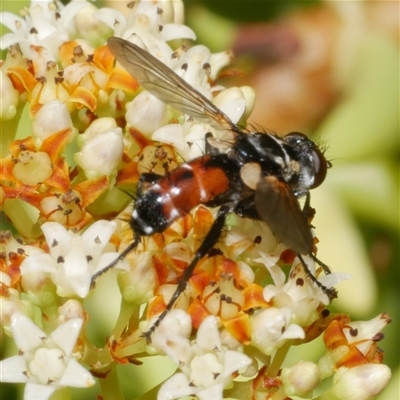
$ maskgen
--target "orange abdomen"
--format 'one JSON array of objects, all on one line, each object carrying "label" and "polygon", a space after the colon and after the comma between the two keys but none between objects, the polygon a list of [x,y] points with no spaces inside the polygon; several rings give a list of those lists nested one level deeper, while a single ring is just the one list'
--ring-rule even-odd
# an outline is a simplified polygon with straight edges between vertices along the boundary
[{"label": "orange abdomen", "polygon": [[191,211],[196,205],[212,202],[229,191],[230,187],[230,181],[227,175],[227,159],[220,156],[204,156],[183,164],[156,182],[142,195],[137,199],[132,217],[131,225],[134,230],[141,235],[149,235],[157,232],[161,232],[177,218],[185,215]]}]

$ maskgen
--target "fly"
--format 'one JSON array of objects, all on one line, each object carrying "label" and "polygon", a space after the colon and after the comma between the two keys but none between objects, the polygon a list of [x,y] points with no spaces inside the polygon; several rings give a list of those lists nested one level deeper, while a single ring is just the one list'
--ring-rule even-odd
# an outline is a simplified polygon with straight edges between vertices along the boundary
[{"label": "fly", "polygon": [[[316,144],[302,133],[292,132],[283,137],[264,132],[245,133],[208,99],[188,84],[168,67],[145,50],[132,43],[114,36],[108,40],[108,46],[118,62],[148,91],[163,102],[200,121],[232,135],[232,143],[225,153],[208,144],[206,154],[179,166],[163,177],[149,172],[142,174],[139,180],[136,202],[129,222],[134,234],[134,239],[115,261],[93,276],[92,281],[119,262],[140,243],[141,237],[164,231],[174,220],[187,214],[195,207],[202,204],[219,208],[215,221],[186,269],[165,309],[145,335],[149,341],[151,335],[185,289],[197,263],[211,251],[221,235],[227,216],[232,212],[241,217],[264,221],[279,240],[291,249],[297,255],[310,277],[331,299],[336,297],[336,291],[325,287],[312,275],[304,261],[302,255],[310,255],[329,275],[330,269],[313,255],[313,238],[307,218],[311,210],[309,190],[319,186],[324,180],[330,164]],[[298,200],[305,196],[305,203],[302,208]]]}]

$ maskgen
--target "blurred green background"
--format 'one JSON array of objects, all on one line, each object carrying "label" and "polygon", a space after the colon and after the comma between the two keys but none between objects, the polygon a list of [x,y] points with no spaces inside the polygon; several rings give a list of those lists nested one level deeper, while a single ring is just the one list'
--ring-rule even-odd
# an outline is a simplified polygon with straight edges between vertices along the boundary
[{"label": "blurred green background", "polygon": [[[353,320],[367,320],[382,312],[388,312],[394,320],[384,331],[385,338],[379,345],[385,352],[384,362],[393,370],[392,384],[377,399],[382,400],[399,399],[399,286],[400,244],[399,235],[399,3],[388,1],[350,1],[346,2],[237,0],[233,1],[198,1],[186,0],[185,5],[186,22],[197,34],[198,42],[209,47],[215,52],[233,49],[236,59],[219,83],[224,86],[249,85],[255,88],[257,94],[256,103],[250,122],[283,134],[293,130],[305,132],[326,147],[326,155],[333,165],[324,184],[311,193],[312,205],[317,212],[314,222],[317,236],[320,240],[318,256],[335,271],[347,272],[353,276],[353,280],[339,284],[339,298],[333,302],[333,309],[351,314]],[[149,388],[144,380],[145,370],[136,366],[121,369],[121,381],[127,380],[127,398],[133,398]],[[22,385],[0,384],[0,399],[21,399]],[[2,10],[17,13],[29,2],[2,0]],[[1,359],[16,353],[9,340],[2,336]],[[95,388],[88,396],[86,391],[74,390],[74,399],[95,398]],[[93,329],[93,335],[106,336],[110,321],[104,321],[104,327]],[[160,368],[160,360],[152,360],[148,366],[151,371]],[[112,1],[107,6],[124,8],[125,1]],[[118,296],[114,288],[106,289],[111,297]],[[21,126],[21,130],[30,133],[29,120],[27,125]],[[98,7],[105,6],[106,2],[95,2]],[[132,377],[137,384],[132,387]]]}]

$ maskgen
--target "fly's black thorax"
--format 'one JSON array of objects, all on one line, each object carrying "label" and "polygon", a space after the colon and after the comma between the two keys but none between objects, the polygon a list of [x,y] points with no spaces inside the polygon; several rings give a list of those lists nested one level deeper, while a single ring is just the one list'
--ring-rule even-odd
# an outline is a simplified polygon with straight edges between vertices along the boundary
[{"label": "fly's black thorax", "polygon": [[287,152],[284,147],[284,143],[282,139],[272,134],[255,132],[251,134],[240,136],[235,145],[229,153],[229,156],[240,168],[249,163],[258,163],[264,176],[269,175],[273,175],[286,182],[292,178],[293,172],[291,168],[290,159]]}]

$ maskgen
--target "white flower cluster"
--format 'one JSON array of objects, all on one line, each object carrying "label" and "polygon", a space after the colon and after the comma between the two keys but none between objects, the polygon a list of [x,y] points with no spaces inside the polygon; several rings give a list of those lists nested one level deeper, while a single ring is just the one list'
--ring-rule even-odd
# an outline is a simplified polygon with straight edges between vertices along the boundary
[{"label": "white flower cluster", "polygon": [[[333,399],[345,398],[353,378],[357,381],[360,400],[370,398],[362,390],[362,373],[370,377],[378,391],[389,379],[390,373],[378,363],[379,369],[367,358],[379,331],[388,323],[389,317],[361,325],[341,324],[344,340],[317,364],[304,360],[282,369],[282,362],[290,346],[311,339],[325,329],[322,313],[330,300],[321,288],[313,282],[297,259],[291,259],[292,267],[288,280],[278,264],[285,248],[277,243],[271,232],[241,219],[219,242],[226,266],[207,265],[194,280],[203,290],[192,296],[190,285],[153,333],[151,346],[143,338],[177,287],[167,282],[179,275],[168,264],[187,265],[192,258],[194,250],[213,220],[212,211],[207,224],[195,219],[196,209],[188,218],[191,222],[176,221],[163,239],[148,237],[139,247],[141,253],[118,264],[119,268],[130,271],[118,277],[122,298],[121,314],[104,350],[95,349],[86,336],[85,323],[89,319],[82,301],[90,294],[93,276],[119,257],[114,245],[125,245],[123,229],[116,229],[119,223],[102,220],[88,210],[89,198],[104,195],[102,206],[115,195],[114,186],[118,180],[155,169],[157,151],[174,166],[182,160],[189,160],[204,154],[206,133],[217,139],[226,139],[227,132],[219,132],[211,121],[184,115],[146,91],[116,63],[105,43],[110,36],[121,37],[148,51],[224,112],[236,124],[246,120],[254,105],[254,91],[248,87],[225,89],[212,83],[232,58],[229,52],[213,54],[203,45],[172,49],[167,41],[196,39],[194,32],[183,24],[183,3],[179,0],[138,1],[130,3],[127,15],[110,8],[99,9],[87,1],[71,1],[66,7],[59,1],[32,1],[21,17],[1,12],[1,23],[12,31],[2,37],[1,48],[12,47],[1,67],[0,111],[3,121],[12,121],[23,103],[30,101],[32,120],[31,142],[13,143],[17,156],[8,156],[9,181],[17,184],[0,186],[0,196],[31,201],[41,214],[41,229],[45,239],[38,247],[20,245],[8,232],[0,236],[5,266],[18,265],[18,274],[11,268],[0,272],[2,311],[1,322],[5,332],[14,338],[20,354],[0,362],[1,382],[26,382],[25,399],[47,400],[59,389],[67,387],[89,387],[95,383],[93,376],[81,365],[87,364],[93,371],[108,377],[117,363],[136,362],[135,357],[156,354],[168,355],[180,370],[162,384],[158,394],[158,400],[168,400],[193,395],[202,400],[222,400],[224,394],[237,384],[249,398],[298,396],[310,397],[323,378],[334,375]],[[352,345],[368,360],[362,367],[335,369]],[[348,276],[339,273],[319,278],[311,259],[307,259],[308,268],[327,289]],[[156,301],[149,303],[147,321],[141,306],[156,296]],[[167,261],[158,269],[154,266],[160,253]],[[202,302],[198,309],[190,310],[192,297]],[[239,375],[254,379],[243,383],[233,379]],[[209,279],[207,267],[221,270]],[[166,144],[165,149],[153,146],[152,140]],[[257,236],[263,238],[262,246],[255,246]],[[83,233],[68,228],[81,229],[92,223]],[[106,215],[116,215],[112,207]],[[351,334],[360,331],[356,341]]]}]

